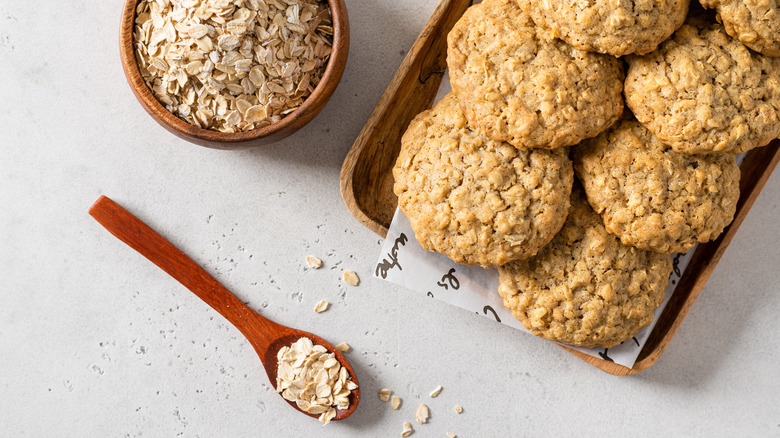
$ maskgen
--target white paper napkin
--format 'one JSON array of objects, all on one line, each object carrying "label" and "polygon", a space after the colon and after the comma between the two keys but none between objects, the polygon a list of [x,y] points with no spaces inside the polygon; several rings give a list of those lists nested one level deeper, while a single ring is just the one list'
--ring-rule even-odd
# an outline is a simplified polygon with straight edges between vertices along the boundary
[{"label": "white paper napkin", "polygon": [[[459,265],[443,255],[424,250],[415,239],[410,223],[400,210],[396,210],[395,214],[374,273],[376,277],[405,287],[411,290],[468,310],[506,325],[528,332],[519,321],[514,318],[509,310],[504,307],[502,298],[498,293],[498,273],[496,269],[489,269]],[[632,367],[661,313],[666,306],[695,249],[685,254],[677,254],[673,255],[674,269],[662,304],[656,311],[653,323],[638,332],[635,337],[609,349],[574,348],[584,353],[614,362],[627,367]]]}]

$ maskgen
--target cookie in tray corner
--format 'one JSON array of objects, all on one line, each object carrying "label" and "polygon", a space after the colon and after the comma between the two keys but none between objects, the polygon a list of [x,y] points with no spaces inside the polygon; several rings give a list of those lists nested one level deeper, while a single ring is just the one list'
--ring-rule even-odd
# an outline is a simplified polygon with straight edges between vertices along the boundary
[{"label": "cookie in tray corner", "polygon": [[780,57],[780,3],[776,0],[700,0],[703,7],[715,9],[728,34],[737,39],[747,46],[756,51],[768,56]]},{"label": "cookie in tray corner", "polygon": [[579,49],[618,56],[649,53],[684,23],[689,6],[689,0],[659,0],[635,1],[593,0],[589,1],[557,0],[538,1],[534,0],[516,0],[522,9],[531,17],[537,25],[552,31],[563,40]]},{"label": "cookie in tray corner", "polygon": [[499,267],[499,292],[504,300],[504,304],[523,325],[535,335],[546,339],[576,346],[610,348],[634,336],[639,330],[652,322],[655,310],[661,305],[672,268],[671,256],[623,245],[620,240],[607,232],[599,215],[590,207],[579,184],[575,184],[572,194],[570,213],[560,233],[534,257]]},{"label": "cookie in tray corner", "polygon": [[728,35],[722,25],[691,17],[675,34],[655,51],[645,56],[631,56],[627,58],[629,65],[625,86],[626,103],[638,120],[663,142],[669,144],[675,151],[690,154],[721,152],[740,154],[765,145],[780,135],[780,58],[769,57],[753,51]]},{"label": "cookie in tray corner", "polygon": [[583,184],[589,202],[603,218],[607,231],[621,239],[624,244],[661,253],[684,253],[693,248],[697,242],[707,242],[717,238],[734,217],[739,196],[740,169],[733,154],[717,153],[695,155],[681,154],[671,149],[635,120],[623,120],[606,132],[573,148],[573,158],[576,174]]},{"label": "cookie in tray corner", "polygon": [[622,88],[624,76],[620,62],[612,56],[581,51],[554,37],[553,33],[536,26],[529,16],[522,11],[515,0],[487,0],[469,8],[448,35],[448,63],[450,83],[473,130],[496,141],[505,141],[519,148],[535,148],[552,149],[576,144],[582,140],[597,135],[618,120],[623,110]]}]

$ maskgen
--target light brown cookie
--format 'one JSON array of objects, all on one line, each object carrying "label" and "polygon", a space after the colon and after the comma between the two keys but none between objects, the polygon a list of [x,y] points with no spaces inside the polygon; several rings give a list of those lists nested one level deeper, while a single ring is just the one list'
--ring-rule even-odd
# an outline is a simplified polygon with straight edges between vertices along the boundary
[{"label": "light brown cookie", "polygon": [[650,324],[655,310],[662,302],[672,267],[670,256],[623,245],[617,238],[607,233],[600,218],[589,205],[581,188],[575,183],[569,216],[560,233],[533,258],[508,264],[499,268],[500,283],[499,292],[504,299],[504,304],[522,324],[534,334],[546,339],[578,346],[609,348],[631,338],[642,328]]},{"label": "light brown cookie", "polygon": [[393,171],[395,179],[394,190],[399,199],[399,208],[410,221],[417,240],[427,250],[443,253],[457,263],[495,267],[511,261],[530,257],[551,240],[562,226],[569,208],[569,196],[573,180],[573,168],[565,150],[520,150],[507,143],[490,140],[471,131],[455,97],[451,92],[433,108],[418,115],[410,124],[402,139],[402,147]]},{"label": "light brown cookie", "polygon": [[625,120],[595,138],[587,140],[574,148],[573,160],[576,172],[585,189],[589,203],[602,216],[607,231],[620,238],[624,244],[647,250],[664,253],[687,252],[698,242],[714,240],[733,219],[739,197],[740,171],[734,155],[722,153],[691,155],[677,153],[634,120]]},{"label": "light brown cookie", "polygon": [[630,0],[626,1],[602,0],[579,1],[569,0],[517,0],[522,9],[540,26],[553,31],[560,38],[579,49],[619,56],[630,54],[645,54],[652,51],[682,25],[688,12],[689,0]]},{"label": "light brown cookie", "polygon": [[625,87],[626,102],[638,120],[664,142],[673,147],[675,151],[688,154],[718,152],[741,153],[767,144],[780,135],[780,58],[767,57],[752,51],[728,35],[720,24],[690,20],[657,50],[642,57],[628,56],[629,67]]},{"label": "light brown cookie", "polygon": [[495,140],[508,142],[519,148],[538,148],[551,149],[575,144],[584,139],[597,135],[617,120],[622,112],[622,67],[614,57],[581,51],[570,46],[534,24],[513,0],[488,0],[469,8],[448,35],[448,64],[451,83],[470,125],[475,131]]},{"label": "light brown cookie", "polygon": [[719,19],[723,24],[727,33],[752,49],[768,56],[780,57],[780,3],[776,0],[699,0],[703,7],[716,9]]}]

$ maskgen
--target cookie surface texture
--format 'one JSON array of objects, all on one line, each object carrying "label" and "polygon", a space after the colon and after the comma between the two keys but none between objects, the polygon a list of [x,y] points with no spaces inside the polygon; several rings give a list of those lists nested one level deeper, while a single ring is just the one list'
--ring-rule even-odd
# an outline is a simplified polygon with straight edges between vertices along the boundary
[{"label": "cookie surface texture", "polygon": [[780,56],[780,3],[776,0],[700,0],[702,6],[715,9],[728,34],[737,39],[750,48],[765,55],[776,57]]},{"label": "cookie surface texture", "polygon": [[662,253],[685,253],[697,243],[714,240],[733,219],[739,197],[740,171],[734,155],[723,153],[692,155],[677,153],[659,140],[638,122],[626,119],[596,138],[587,140],[575,147],[573,159],[577,176],[584,186],[589,202],[602,217],[607,231],[620,238],[624,244]]},{"label": "cookie surface texture", "polygon": [[533,258],[508,264],[499,268],[500,283],[499,292],[504,300],[504,304],[522,324],[534,334],[545,339],[577,346],[609,348],[631,338],[652,321],[655,309],[662,303],[672,266],[670,256],[623,245],[617,238],[607,233],[598,214],[589,206],[582,190],[575,183],[569,217],[559,234]]},{"label": "cookie surface texture", "polygon": [[399,208],[410,221],[417,240],[427,250],[442,253],[457,263],[493,267],[534,255],[559,231],[567,215],[573,178],[572,164],[564,150],[520,150],[507,143],[490,140],[471,131],[454,95],[449,94],[431,110],[423,112],[412,121],[402,139],[402,147],[393,171],[395,181],[394,190],[399,199]]},{"label": "cookie surface texture", "polygon": [[626,1],[602,0],[579,1],[571,0],[517,0],[522,9],[540,26],[552,31],[563,40],[579,49],[619,56],[630,54],[645,54],[652,51],[682,25],[688,12],[689,0],[630,0]]},{"label": "cookie surface texture", "polygon": [[720,24],[693,20],[684,25],[655,51],[642,57],[628,56],[629,67],[625,87],[626,102],[636,118],[659,138],[679,152],[691,154],[697,153],[724,152],[740,154],[756,147],[764,146],[780,135],[780,58],[767,57],[751,50],[728,35]]},{"label": "cookie surface texture", "polygon": [[448,64],[451,83],[470,125],[475,131],[495,140],[508,142],[519,148],[538,148],[551,149],[575,144],[586,138],[593,137],[607,128],[619,118],[623,107],[622,92],[623,72],[618,60],[611,56],[581,51],[553,37],[552,33],[537,27],[513,0],[487,0],[468,9],[448,35]]}]

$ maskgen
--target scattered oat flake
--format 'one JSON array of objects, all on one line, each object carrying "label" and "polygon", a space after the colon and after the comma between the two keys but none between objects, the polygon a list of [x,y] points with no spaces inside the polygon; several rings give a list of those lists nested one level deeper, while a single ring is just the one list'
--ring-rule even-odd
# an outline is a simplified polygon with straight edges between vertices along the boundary
[{"label": "scattered oat flake", "polygon": [[391,392],[390,390],[386,388],[381,388],[378,394],[380,400],[386,403],[389,399]]},{"label": "scattered oat flake", "polygon": [[450,438],[456,438],[456,435],[454,433],[448,432],[445,434]]},{"label": "scattered oat flake", "polygon": [[433,398],[439,395],[443,388],[441,387],[443,386],[438,386],[437,388],[432,391],[429,395],[432,399]]},{"label": "scattered oat flake", "polygon": [[391,402],[391,408],[395,410],[399,409],[401,403],[401,399],[399,397],[395,396],[393,396]]},{"label": "scattered oat flake", "polygon": [[408,421],[403,424],[403,429],[401,435],[403,437],[407,437],[413,433],[413,430],[411,425]]},{"label": "scattered oat flake", "polygon": [[345,271],[344,271],[342,276],[345,283],[346,283],[352,286],[356,286],[359,284],[360,280],[356,272],[351,270],[347,270]]},{"label": "scattered oat flake", "polygon": [[328,309],[329,305],[329,301],[321,300],[315,305],[314,310],[317,314],[323,312]]},{"label": "scattered oat flake", "polygon": [[456,405],[454,408],[455,412],[459,414],[462,413],[463,409],[460,405]]},{"label": "scattered oat flake", "polygon": [[416,421],[423,424],[426,423],[429,417],[429,411],[428,407],[424,404],[420,404],[420,405],[417,410],[415,417],[416,417]]},{"label": "scattered oat flake", "polygon": [[342,352],[347,352],[352,348],[346,343],[343,342],[335,346],[335,348]]},{"label": "scattered oat flake", "polygon": [[319,269],[322,265],[322,260],[315,256],[307,256],[306,258],[306,262],[308,266],[314,269]]}]

